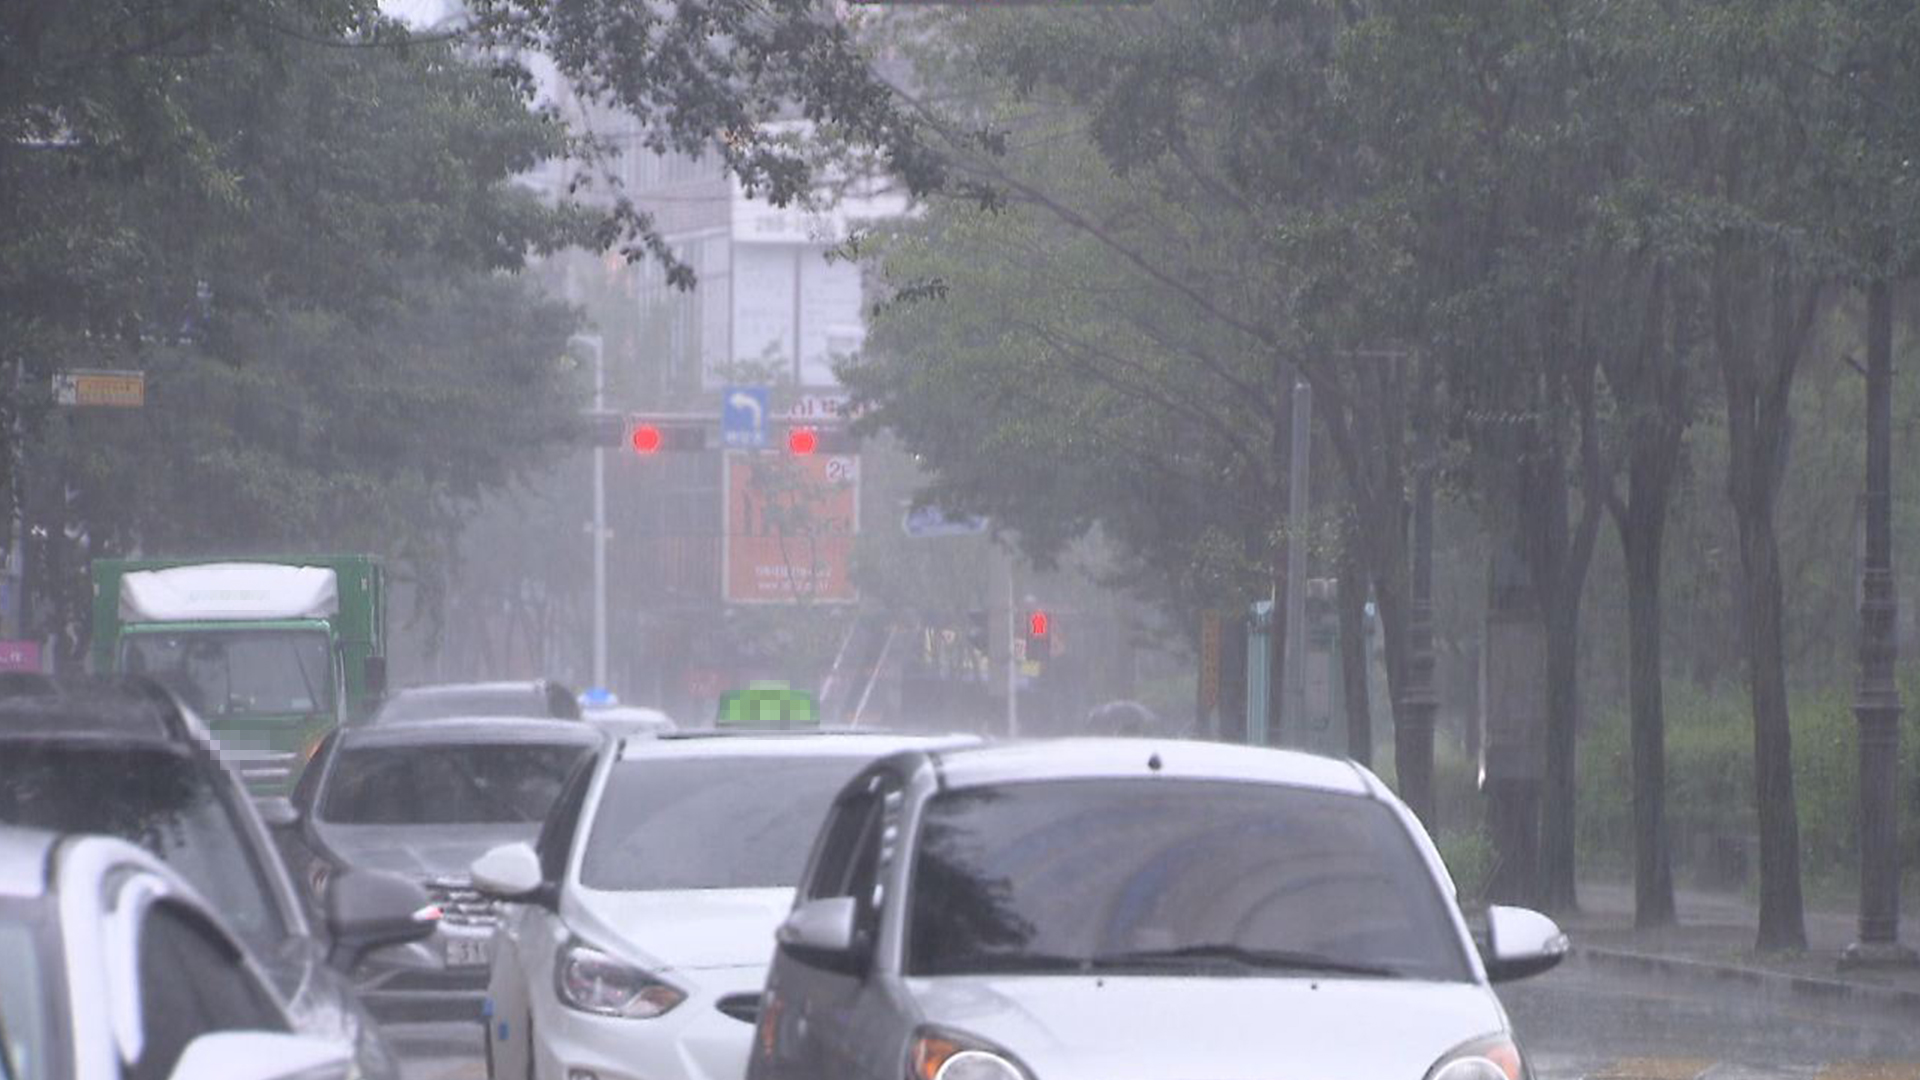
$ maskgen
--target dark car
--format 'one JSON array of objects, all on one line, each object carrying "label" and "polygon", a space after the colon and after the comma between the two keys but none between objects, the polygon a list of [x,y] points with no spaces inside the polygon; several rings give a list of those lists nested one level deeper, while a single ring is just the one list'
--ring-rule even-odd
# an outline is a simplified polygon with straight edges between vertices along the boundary
[{"label": "dark car", "polygon": [[201,722],[166,690],[146,679],[53,681],[0,691],[0,822],[68,833],[100,833],[131,841],[151,851],[202,893],[254,955],[287,1002],[300,1030],[353,1042],[361,1076],[398,1077],[395,1057],[342,972],[364,949],[366,924],[384,924],[387,929],[372,936],[382,942],[417,939],[432,929],[412,920],[428,903],[417,887],[390,874],[360,874],[333,882],[316,910],[327,914],[310,918],[267,829],[236,776],[219,759]]},{"label": "dark car", "polygon": [[398,690],[387,697],[367,722],[372,724],[431,719],[493,717],[579,719],[582,714],[576,694],[563,684],[549,680],[541,680],[439,684],[410,687]]},{"label": "dark car", "polygon": [[344,872],[372,868],[402,874],[420,883],[441,907],[443,917],[432,939],[372,953],[353,974],[360,993],[378,1019],[390,1021],[428,1021],[477,1018],[486,983],[498,906],[472,889],[467,867],[480,855],[500,844],[534,839],[569,775],[588,761],[606,736],[594,726],[566,720],[483,717],[399,722],[338,730],[323,742],[293,795],[286,847],[310,898],[323,894],[329,882]]}]

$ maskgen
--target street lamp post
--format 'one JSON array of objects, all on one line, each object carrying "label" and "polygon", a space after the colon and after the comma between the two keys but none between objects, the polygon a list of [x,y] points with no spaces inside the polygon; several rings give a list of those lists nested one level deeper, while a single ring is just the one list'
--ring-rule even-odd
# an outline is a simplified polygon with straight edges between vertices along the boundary
[{"label": "street lamp post", "polygon": [[[596,443],[592,453],[592,636],[591,682],[594,689],[606,689],[608,674],[607,603],[607,539],[605,469],[606,448]],[[597,415],[605,411],[605,376],[602,338],[592,335],[582,335],[577,339],[592,352],[594,371],[594,389],[593,408]]]},{"label": "street lamp post", "polygon": [[1911,966],[1920,960],[1898,940],[1900,863],[1897,839],[1898,808],[1896,771],[1901,705],[1895,676],[1897,596],[1891,566],[1891,494],[1892,298],[1890,284],[1883,279],[1868,286],[1866,395],[1867,411],[1867,461],[1858,645],[1859,671],[1854,709],[1858,724],[1860,824],[1860,909],[1858,938],[1841,957],[1841,966]]}]

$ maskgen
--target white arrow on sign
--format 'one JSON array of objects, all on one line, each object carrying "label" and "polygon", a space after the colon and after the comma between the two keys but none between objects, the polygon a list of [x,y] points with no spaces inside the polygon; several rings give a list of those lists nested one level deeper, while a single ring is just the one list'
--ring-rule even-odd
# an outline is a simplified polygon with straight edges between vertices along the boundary
[{"label": "white arrow on sign", "polygon": [[742,391],[735,391],[729,399],[729,408],[746,411],[752,414],[752,426],[757,429],[763,427],[764,417],[763,407],[757,397],[752,394]]}]

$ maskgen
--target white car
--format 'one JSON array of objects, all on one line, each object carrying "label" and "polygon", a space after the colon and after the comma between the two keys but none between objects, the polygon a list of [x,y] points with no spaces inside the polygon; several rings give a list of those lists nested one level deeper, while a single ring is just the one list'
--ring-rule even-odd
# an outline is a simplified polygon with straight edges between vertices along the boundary
[{"label": "white car", "polygon": [[748,1080],[1168,1080],[1526,1080],[1528,1067],[1490,982],[1546,970],[1568,946],[1550,919],[1525,910],[1493,907],[1485,959],[1463,921],[1449,876],[1422,826],[1370,772],[1352,763],[1282,751],[1169,740],[1096,739],[902,754],[876,764],[846,787],[821,834],[770,972]]},{"label": "white car", "polygon": [[343,1080],[352,1070],[350,1043],[295,1034],[286,1007],[240,942],[177,873],[142,849],[117,839],[0,826],[0,1076],[22,1080]]},{"label": "white car", "polygon": [[775,930],[792,904],[793,889],[826,810],[844,783],[876,758],[907,749],[971,744],[972,738],[826,732],[764,734],[713,732],[626,739],[604,748],[600,761],[562,793],[537,843],[498,847],[473,863],[471,880],[483,891],[514,901],[496,932],[485,1014],[489,1076],[551,1080],[737,1080],[743,1073]]}]

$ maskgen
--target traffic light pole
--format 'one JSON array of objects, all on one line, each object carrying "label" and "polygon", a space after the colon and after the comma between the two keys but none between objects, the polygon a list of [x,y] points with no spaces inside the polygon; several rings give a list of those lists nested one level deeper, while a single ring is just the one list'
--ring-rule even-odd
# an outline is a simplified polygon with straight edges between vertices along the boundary
[{"label": "traffic light pole", "polygon": [[1010,548],[1007,552],[1006,567],[1007,634],[1008,643],[1006,689],[1007,705],[1007,732],[1009,738],[1017,738],[1019,734],[1018,699],[1018,662],[1016,644],[1020,639],[1014,570],[1015,553]]},{"label": "traffic light pole", "polygon": [[[604,445],[593,448],[592,473],[592,654],[591,677],[593,689],[607,688],[608,647],[607,634],[607,537]],[[597,413],[604,410],[605,379],[602,341],[597,337],[583,336],[582,340],[592,348],[594,360],[594,408]]]}]

